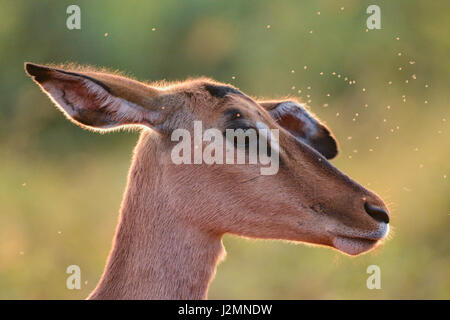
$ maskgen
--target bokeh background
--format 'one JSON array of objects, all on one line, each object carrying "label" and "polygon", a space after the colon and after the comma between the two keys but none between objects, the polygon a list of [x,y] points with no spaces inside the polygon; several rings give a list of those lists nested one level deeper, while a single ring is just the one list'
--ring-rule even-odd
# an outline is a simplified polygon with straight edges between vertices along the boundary
[{"label": "bokeh background", "polygon": [[[54,1],[0,0],[0,298],[7,299],[74,299],[85,298],[99,280],[111,244],[132,150],[138,138],[138,132],[124,132],[102,135],[84,131],[68,122],[23,72],[23,61],[42,63],[70,61],[122,70],[139,79],[154,80],[175,80],[202,75],[233,84],[249,95],[268,98],[297,97],[308,103],[313,111],[331,127],[340,142],[341,154],[332,162],[358,181],[380,194],[389,205],[392,217],[393,234],[382,248],[360,257],[350,258],[330,249],[270,241],[259,241],[226,236],[227,259],[220,266],[210,289],[209,298],[313,299],[450,298],[450,199],[449,195],[450,165],[449,99],[450,77],[450,1],[362,1],[358,0],[286,1],[193,0],[189,1]],[[66,290],[66,267],[72,264],[80,265],[82,274],[82,290]],[[366,9],[372,3],[381,7],[381,30],[366,30]],[[71,3],[81,6],[81,30],[68,30],[66,9]],[[372,264],[380,265],[382,290],[368,290],[366,268]]]}]

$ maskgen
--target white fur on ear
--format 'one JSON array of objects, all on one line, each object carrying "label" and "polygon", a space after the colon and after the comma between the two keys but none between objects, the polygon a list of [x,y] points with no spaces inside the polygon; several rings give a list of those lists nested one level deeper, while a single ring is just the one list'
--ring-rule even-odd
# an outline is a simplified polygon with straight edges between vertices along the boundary
[{"label": "white fur on ear", "polygon": [[97,100],[99,104],[99,109],[106,109],[107,112],[113,114],[113,119],[118,123],[132,123],[136,124],[145,122],[147,112],[149,111],[138,105],[126,100],[119,97],[114,96],[109,93],[103,88],[95,83],[86,79],[82,79],[86,87],[91,94],[97,97]]},{"label": "white fur on ear", "polygon": [[338,152],[337,142],[331,134],[327,127],[323,124],[310,113],[306,109],[305,104],[301,104],[293,101],[283,101],[274,105],[270,104],[271,108],[268,111],[277,123],[291,133],[293,136],[302,141],[320,153],[328,159],[334,158]]},{"label": "white fur on ear", "polygon": [[142,125],[151,127],[150,124],[157,120],[159,115],[136,104],[116,96],[109,92],[108,87],[99,81],[86,76],[76,74],[42,67],[42,71],[36,67],[32,68],[33,73],[37,70],[43,72],[36,75],[32,74],[33,78],[41,87],[59,109],[64,113],[67,118],[84,127],[102,131],[121,127],[127,125]]},{"label": "white fur on ear", "polygon": [[306,111],[306,104],[302,103],[297,103],[290,101],[285,102],[281,103],[273,110],[271,112],[275,118],[276,117],[282,118],[285,114],[289,114],[293,115],[298,118],[299,121],[304,125],[303,129],[305,136],[313,136],[319,131],[318,127],[322,125],[312,116]]}]

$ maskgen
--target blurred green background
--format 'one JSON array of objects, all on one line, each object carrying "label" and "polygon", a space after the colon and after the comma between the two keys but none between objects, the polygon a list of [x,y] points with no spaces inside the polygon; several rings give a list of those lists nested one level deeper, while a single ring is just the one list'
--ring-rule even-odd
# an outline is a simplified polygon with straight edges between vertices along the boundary
[{"label": "blurred green background", "polygon": [[[249,95],[268,98],[297,97],[308,103],[313,111],[331,127],[340,142],[341,153],[333,163],[361,183],[380,194],[390,206],[393,229],[389,240],[380,249],[360,257],[350,258],[332,250],[274,241],[257,241],[226,236],[227,259],[219,267],[209,293],[209,298],[232,299],[244,298],[311,299],[450,298],[450,199],[449,195],[450,165],[449,99],[450,77],[450,1],[355,1],[346,0],[310,1],[210,0],[180,1],[54,1],[0,0],[0,298],[84,299],[99,280],[112,241],[132,150],[138,138],[138,132],[124,132],[102,135],[82,130],[68,122],[23,71],[23,62],[56,63],[71,61],[123,70],[139,79],[156,80],[176,80],[202,75],[233,84]],[[66,267],[72,264],[80,265],[82,274],[82,290],[66,290]],[[381,30],[366,30],[366,9],[371,3],[381,6]],[[81,30],[68,30],[66,9],[71,3],[81,6]],[[371,263],[381,267],[381,290],[368,290],[366,269]]]}]

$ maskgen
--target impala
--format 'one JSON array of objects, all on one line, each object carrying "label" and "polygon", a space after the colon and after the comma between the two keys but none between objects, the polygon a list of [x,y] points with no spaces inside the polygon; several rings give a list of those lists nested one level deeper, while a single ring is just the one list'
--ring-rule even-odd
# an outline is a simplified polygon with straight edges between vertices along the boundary
[{"label": "impala", "polygon": [[[335,157],[338,151],[337,144],[330,131],[300,104],[294,101],[257,101],[233,87],[207,79],[199,79],[163,85],[142,83],[119,75],[88,68],[70,66],[56,67],[25,63],[26,71],[70,121],[82,127],[97,131],[113,130],[125,126],[132,126],[141,129],[140,139],[135,149],[113,245],[101,280],[89,297],[91,299],[204,299],[218,263],[224,255],[222,236],[226,233],[255,238],[282,239],[331,247],[350,255],[358,255],[376,247],[388,233],[389,216],[387,208],[379,197],[342,173],[327,160]],[[201,121],[204,128],[215,128],[225,133],[227,129],[250,129],[262,124],[267,128],[279,130],[278,145],[279,171],[272,175],[260,175],[261,164],[174,164],[170,156],[175,143],[170,134],[177,129],[193,131],[194,121]]]}]

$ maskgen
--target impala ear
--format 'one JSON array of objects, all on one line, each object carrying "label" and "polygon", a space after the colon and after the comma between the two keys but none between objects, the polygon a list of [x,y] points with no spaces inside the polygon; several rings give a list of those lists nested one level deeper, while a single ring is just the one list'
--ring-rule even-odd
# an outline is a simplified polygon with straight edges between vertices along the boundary
[{"label": "impala ear", "polygon": [[294,101],[267,101],[258,103],[264,107],[279,124],[294,136],[307,144],[323,155],[325,158],[330,159],[334,158],[338,152],[337,142],[327,127],[307,111],[304,106]]},{"label": "impala ear", "polygon": [[164,119],[164,115],[159,105],[161,100],[159,90],[133,80],[109,74],[93,72],[73,72],[25,62],[25,70],[66,116],[70,120],[83,127],[101,131],[129,125],[141,125],[156,129],[161,129]]}]

